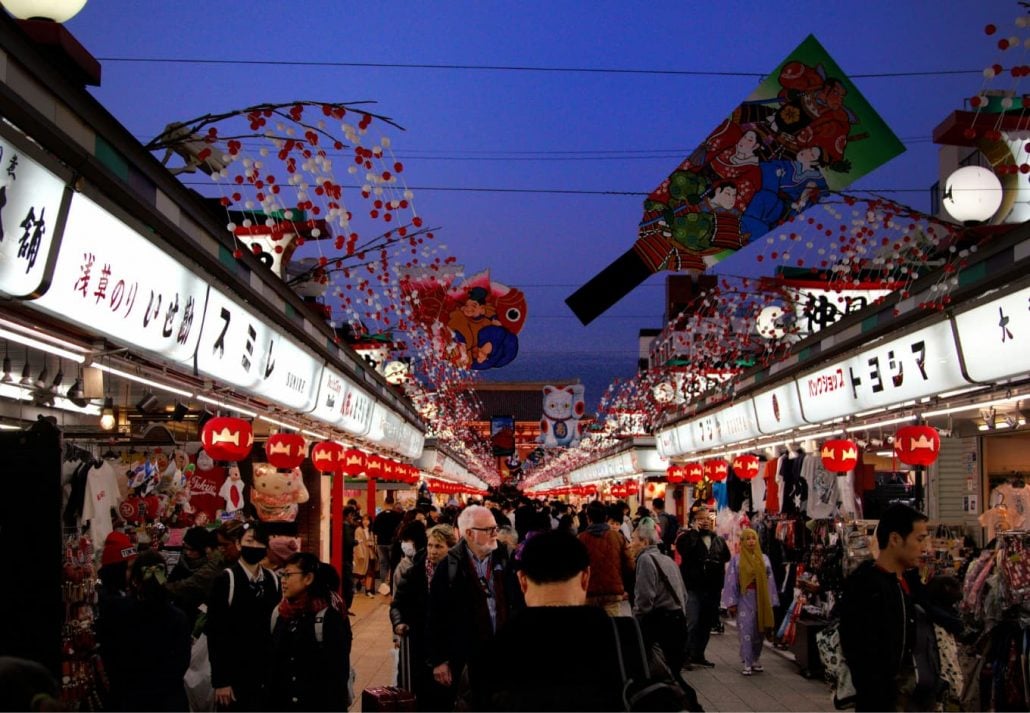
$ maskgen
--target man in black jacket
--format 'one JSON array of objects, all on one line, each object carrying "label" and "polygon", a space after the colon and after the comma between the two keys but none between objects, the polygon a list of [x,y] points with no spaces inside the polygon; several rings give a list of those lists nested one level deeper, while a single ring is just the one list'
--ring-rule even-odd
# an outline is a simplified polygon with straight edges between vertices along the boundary
[{"label": "man in black jacket", "polygon": [[706,658],[705,653],[712,629],[719,621],[719,606],[724,580],[726,563],[730,560],[729,550],[723,538],[712,531],[712,517],[703,505],[692,509],[690,517],[692,528],[683,532],[676,541],[676,548],[681,557],[681,572],[688,595],[687,604],[687,637],[688,669],[693,666],[714,667],[713,663]]},{"label": "man in black jacket", "polygon": [[521,594],[516,591],[506,548],[498,544],[496,520],[487,508],[473,505],[465,509],[458,518],[458,527],[462,538],[436,567],[430,587],[427,628],[429,661],[435,681],[451,690],[452,700],[466,665],[470,665],[469,678],[473,681],[476,674],[475,665],[481,662],[484,649],[507,620],[515,604],[521,602]]},{"label": "man in black jacket", "polygon": [[877,526],[876,535],[880,551],[876,560],[863,562],[847,579],[841,603],[840,636],[843,653],[851,672],[857,695],[856,711],[931,710],[934,690],[925,687],[932,682],[921,681],[917,689],[914,656],[917,629],[917,605],[923,601],[924,591],[916,570],[928,533],[926,516],[905,505],[895,504],[885,510]]}]

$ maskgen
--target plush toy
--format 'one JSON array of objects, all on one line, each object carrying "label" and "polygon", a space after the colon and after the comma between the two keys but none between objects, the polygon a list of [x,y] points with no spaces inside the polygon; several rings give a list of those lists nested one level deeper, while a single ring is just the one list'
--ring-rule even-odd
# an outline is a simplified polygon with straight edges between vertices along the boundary
[{"label": "plush toy", "polygon": [[256,509],[259,520],[267,522],[294,522],[298,511],[298,504],[307,502],[309,494],[304,485],[300,469],[279,470],[269,463],[254,464],[253,485],[249,499]]},{"label": "plush toy", "polygon": [[237,464],[234,462],[229,464],[228,469],[228,476],[220,489],[219,494],[225,501],[225,506],[222,513],[233,513],[241,509],[244,505],[243,494],[245,486],[242,480],[240,471]]},{"label": "plush toy", "polygon": [[536,439],[546,447],[577,446],[581,440],[582,428],[580,421],[585,411],[584,386],[580,384],[561,387],[548,385],[543,388],[543,410],[544,414],[541,420],[541,435]]}]

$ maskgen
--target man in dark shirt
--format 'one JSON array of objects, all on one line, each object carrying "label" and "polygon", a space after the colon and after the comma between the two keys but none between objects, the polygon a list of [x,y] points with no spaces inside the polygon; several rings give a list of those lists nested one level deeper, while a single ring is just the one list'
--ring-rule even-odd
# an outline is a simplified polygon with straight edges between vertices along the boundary
[{"label": "man in dark shirt", "polygon": [[687,592],[688,666],[715,667],[713,663],[706,658],[705,653],[713,626],[719,622],[719,606],[725,573],[725,566],[731,557],[724,539],[712,531],[712,518],[706,507],[700,506],[691,511],[692,529],[684,531],[676,541],[675,546],[681,557],[681,572]]},{"label": "man in dark shirt", "polygon": [[377,558],[380,580],[392,589],[392,579],[390,566],[393,541],[395,533],[400,524],[403,517],[403,511],[400,503],[394,502],[389,509],[385,509],[374,517],[372,525],[372,531],[375,536],[377,545]]}]

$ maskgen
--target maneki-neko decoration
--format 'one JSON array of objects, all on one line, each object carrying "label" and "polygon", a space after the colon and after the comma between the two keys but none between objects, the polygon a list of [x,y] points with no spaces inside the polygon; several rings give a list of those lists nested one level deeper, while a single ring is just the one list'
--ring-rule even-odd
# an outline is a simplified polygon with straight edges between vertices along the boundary
[{"label": "maneki-neko decoration", "polygon": [[758,456],[748,454],[738,455],[733,461],[732,466],[734,471],[738,477],[744,480],[750,480],[754,478],[759,474],[760,468],[760,462]]},{"label": "maneki-neko decoration", "polygon": [[278,469],[290,469],[298,467],[304,460],[306,456],[306,443],[304,437],[297,433],[277,433],[269,436],[265,446],[267,461]]},{"label": "maneki-neko decoration", "polygon": [[904,147],[814,37],[808,36],[761,85],[645,198],[636,240],[631,248],[565,300],[583,324],[592,322],[652,274],[665,270],[699,273],[759,239],[778,226],[803,214],[831,191],[840,190],[903,151]]},{"label": "maneki-neko decoration", "polygon": [[894,439],[894,450],[899,460],[906,464],[918,466],[929,466],[939,458],[941,442],[938,431],[934,427],[923,425],[910,425],[898,429]]},{"label": "maneki-neko decoration", "polygon": [[216,417],[208,420],[201,430],[201,442],[206,453],[215,461],[222,461],[233,462],[245,459],[249,454],[253,446],[254,440],[252,427],[250,423],[242,419],[230,417]]},{"label": "maneki-neko decoration", "polygon": [[345,465],[345,449],[339,444],[333,441],[323,441],[315,444],[312,448],[310,456],[313,464],[316,469],[323,473],[339,474],[343,472]]},{"label": "maneki-neko decoration", "polygon": [[832,439],[824,442],[821,451],[822,461],[827,470],[838,473],[845,473],[854,469],[858,463],[859,455],[858,445],[853,441],[845,439]]}]

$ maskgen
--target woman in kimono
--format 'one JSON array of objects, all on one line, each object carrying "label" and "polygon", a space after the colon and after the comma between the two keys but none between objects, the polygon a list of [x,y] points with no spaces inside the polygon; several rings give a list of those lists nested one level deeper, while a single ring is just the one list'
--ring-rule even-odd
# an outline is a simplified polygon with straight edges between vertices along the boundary
[{"label": "woman in kimono", "polygon": [[777,591],[769,559],[761,552],[757,534],[753,529],[743,528],[740,537],[740,553],[732,556],[726,576],[721,602],[731,617],[737,616],[741,658],[744,666],[741,672],[745,677],[764,670],[760,662],[764,637],[772,635],[774,627],[773,607],[779,604]]}]

